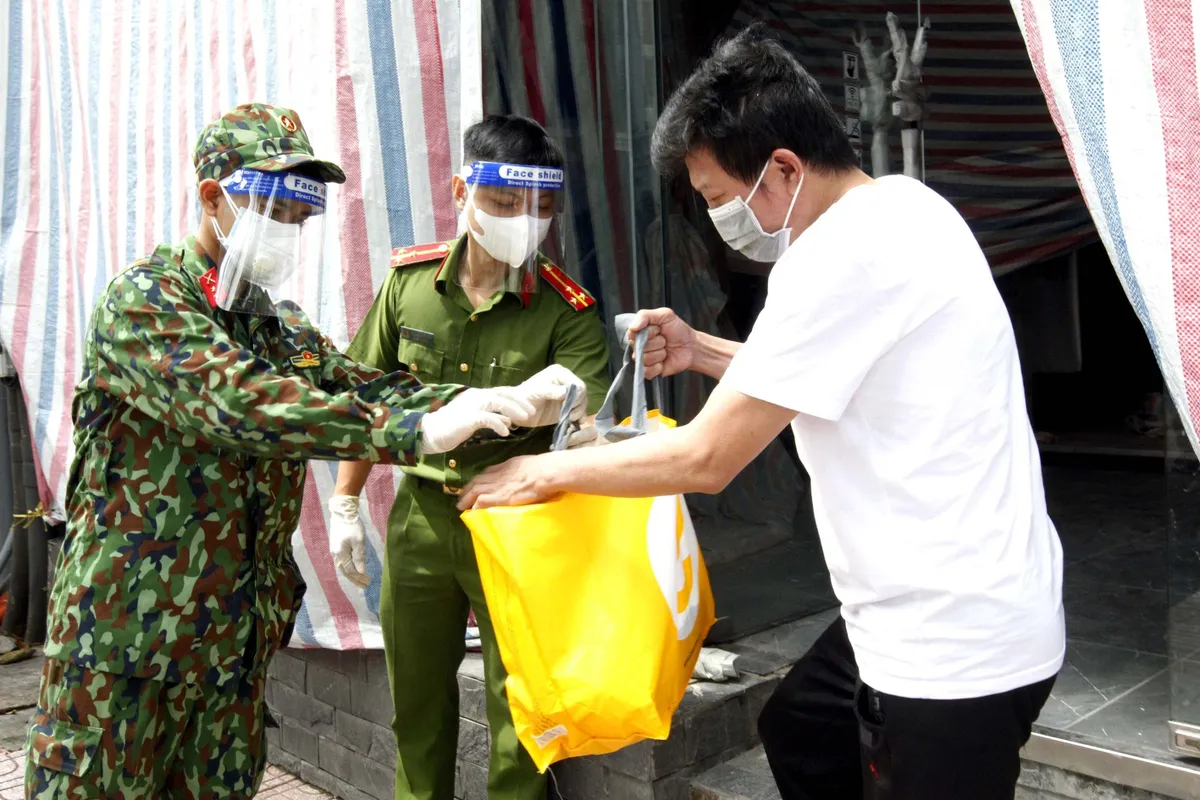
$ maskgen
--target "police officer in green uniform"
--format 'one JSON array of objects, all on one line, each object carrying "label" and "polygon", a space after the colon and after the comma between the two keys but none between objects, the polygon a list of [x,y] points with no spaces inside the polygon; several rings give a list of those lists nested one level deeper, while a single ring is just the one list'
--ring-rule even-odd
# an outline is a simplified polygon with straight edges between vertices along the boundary
[{"label": "police officer in green uniform", "polygon": [[[535,121],[515,116],[491,116],[467,129],[464,139],[464,173],[451,180],[463,235],[450,242],[397,249],[390,273],[347,354],[384,371],[406,368],[426,382],[456,381],[476,388],[518,384],[554,364],[569,369],[587,385],[591,415],[600,407],[607,389],[608,344],[592,297],[538,251],[561,204],[563,158],[559,147]],[[472,607],[479,627],[487,685],[487,713],[491,731],[489,798],[543,798],[546,783],[517,739],[507,701],[504,670],[482,590],[472,540],[454,505],[460,489],[485,467],[550,449],[552,431],[540,429],[422,459],[406,472],[389,520],[380,613],[395,709],[394,727],[399,753],[396,780],[396,800],[449,800],[453,797],[458,723],[457,669],[464,655],[464,625]],[[332,501],[331,547],[343,573],[364,587],[363,533],[357,500],[372,465],[365,462],[343,462]],[[576,443],[595,430],[585,426]]]}]

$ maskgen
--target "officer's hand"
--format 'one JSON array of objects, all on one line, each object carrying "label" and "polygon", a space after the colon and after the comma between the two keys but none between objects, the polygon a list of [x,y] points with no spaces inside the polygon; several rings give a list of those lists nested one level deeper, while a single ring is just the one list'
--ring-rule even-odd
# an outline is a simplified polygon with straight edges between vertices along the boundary
[{"label": "officer's hand", "polygon": [[328,502],[331,518],[329,533],[330,547],[335,563],[344,576],[361,588],[366,588],[370,581],[365,572],[365,530],[358,514],[359,497],[354,495],[333,495]]},{"label": "officer's hand", "polygon": [[566,449],[570,450],[591,445],[598,438],[598,431],[594,424],[591,424],[574,431],[569,435]]},{"label": "officer's hand", "polygon": [[568,386],[575,386],[577,391],[570,415],[572,420],[578,422],[586,416],[588,400],[586,384],[563,365],[552,364],[518,386],[505,390],[529,403],[535,411],[527,417],[513,420],[514,424],[523,427],[538,427],[556,425],[559,421]]},{"label": "officer's hand", "polygon": [[421,420],[421,453],[427,455],[447,452],[458,447],[477,431],[486,428],[506,438],[515,424],[523,424],[518,421],[534,416],[536,409],[532,403],[511,389],[467,389],[437,411],[427,413]]},{"label": "officer's hand", "polygon": [[695,361],[695,339],[693,329],[669,308],[639,311],[629,329],[630,342],[637,332],[647,327],[649,331],[644,360],[646,378],[652,378],[660,376],[669,377],[691,368]]}]

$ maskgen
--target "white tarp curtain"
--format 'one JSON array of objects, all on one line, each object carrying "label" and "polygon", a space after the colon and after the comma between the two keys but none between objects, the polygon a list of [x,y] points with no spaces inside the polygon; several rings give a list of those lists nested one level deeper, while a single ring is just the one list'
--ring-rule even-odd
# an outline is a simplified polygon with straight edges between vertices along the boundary
[{"label": "white tarp curtain", "polygon": [[1200,417],[1200,101],[1197,44],[1200,4],[1197,0],[1011,0],[1048,105],[1097,228],[1128,297],[1145,330],[1193,449],[1198,451],[1197,422]]}]

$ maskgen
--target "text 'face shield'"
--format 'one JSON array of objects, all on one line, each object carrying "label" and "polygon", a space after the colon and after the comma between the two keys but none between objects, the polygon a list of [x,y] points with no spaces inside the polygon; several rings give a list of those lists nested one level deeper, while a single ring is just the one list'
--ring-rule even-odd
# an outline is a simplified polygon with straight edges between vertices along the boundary
[{"label": "text 'face shield'", "polygon": [[318,274],[324,246],[326,197],[326,183],[289,172],[267,172],[241,168],[220,183],[226,199],[236,216],[229,231],[224,234],[214,222],[225,253],[219,266],[215,297],[217,306],[228,311],[266,316],[279,316],[283,307],[300,299],[304,277]]},{"label": "text 'face shield'", "polygon": [[462,220],[474,241],[497,263],[492,271],[468,270],[468,264],[461,264],[458,279],[459,284],[480,290],[520,292],[527,295],[538,289],[539,248],[557,219],[561,230],[563,199],[563,171],[559,168],[477,161],[464,170],[467,195]]}]

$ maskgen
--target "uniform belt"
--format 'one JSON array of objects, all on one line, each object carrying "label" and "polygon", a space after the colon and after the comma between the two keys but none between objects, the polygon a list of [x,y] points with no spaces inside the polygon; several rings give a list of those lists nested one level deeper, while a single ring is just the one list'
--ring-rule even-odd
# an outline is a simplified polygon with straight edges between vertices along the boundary
[{"label": "uniform belt", "polygon": [[426,489],[439,490],[444,494],[454,496],[462,495],[463,489],[461,488],[453,487],[434,481],[424,478],[410,476],[413,481],[419,486]]}]

